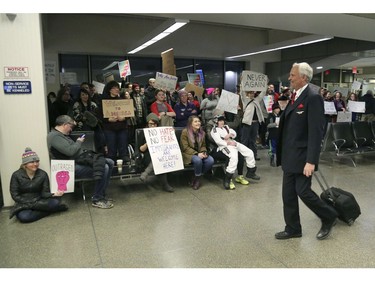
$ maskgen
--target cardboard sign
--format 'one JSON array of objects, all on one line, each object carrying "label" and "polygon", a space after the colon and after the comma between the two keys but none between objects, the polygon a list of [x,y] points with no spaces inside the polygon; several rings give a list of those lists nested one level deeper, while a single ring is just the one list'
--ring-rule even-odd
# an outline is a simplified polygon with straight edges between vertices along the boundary
[{"label": "cardboard sign", "polygon": [[241,88],[245,91],[265,91],[267,90],[268,76],[264,74],[251,71],[243,71],[242,74],[241,84]]},{"label": "cardboard sign", "polygon": [[54,193],[58,191],[62,191],[65,193],[69,193],[74,192],[75,170],[75,164],[74,160],[51,160],[51,181],[50,179],[51,185],[51,193]]},{"label": "cardboard sign", "polygon": [[103,110],[103,114],[104,118],[123,117],[134,117],[134,108],[133,99],[115,99],[113,100],[102,100]]},{"label": "cardboard sign", "polygon": [[173,127],[157,127],[153,128],[145,128],[144,131],[146,140],[152,161],[155,175],[161,174],[184,169],[180,147]]},{"label": "cardboard sign", "polygon": [[200,87],[190,83],[187,83],[185,86],[185,91],[190,92],[190,91],[194,91],[196,96],[197,96],[199,100],[202,100],[202,96],[204,91],[204,88],[202,87]]}]

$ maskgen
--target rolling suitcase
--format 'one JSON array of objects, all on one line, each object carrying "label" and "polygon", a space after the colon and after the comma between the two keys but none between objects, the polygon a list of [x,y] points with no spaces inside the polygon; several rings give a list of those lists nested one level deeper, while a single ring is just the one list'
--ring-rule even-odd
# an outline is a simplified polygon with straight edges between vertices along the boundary
[{"label": "rolling suitcase", "polygon": [[323,191],[320,196],[322,200],[323,200],[335,208],[339,215],[338,218],[351,226],[361,213],[360,207],[352,193],[343,190],[339,188],[333,187],[329,187],[326,180],[323,175],[319,170],[318,172],[325,185],[324,186],[315,172],[314,175],[320,186]]}]

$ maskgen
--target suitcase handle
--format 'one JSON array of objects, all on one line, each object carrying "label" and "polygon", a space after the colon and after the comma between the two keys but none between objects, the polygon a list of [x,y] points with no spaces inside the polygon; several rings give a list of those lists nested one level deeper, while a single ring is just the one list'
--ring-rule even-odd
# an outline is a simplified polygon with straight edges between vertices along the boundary
[{"label": "suitcase handle", "polygon": [[[331,189],[330,188],[323,174],[319,169],[316,174],[315,172],[314,174],[313,172],[313,174],[315,178],[319,184],[323,192],[328,191],[332,199],[333,197],[334,199],[334,196]],[[317,173],[318,173],[319,173],[319,174],[323,181],[325,185],[325,186],[323,185],[318,176]]]}]

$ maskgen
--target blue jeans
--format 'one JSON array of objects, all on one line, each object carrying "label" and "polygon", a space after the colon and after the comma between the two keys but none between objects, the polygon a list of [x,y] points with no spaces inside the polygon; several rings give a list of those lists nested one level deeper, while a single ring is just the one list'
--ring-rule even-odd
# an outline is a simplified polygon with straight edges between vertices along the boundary
[{"label": "blue jeans", "polygon": [[108,149],[108,154],[107,156],[113,160],[116,161],[118,155],[119,159],[124,159],[127,154],[128,142],[128,131],[125,129],[117,131],[107,130],[104,131],[104,132],[107,145]]},{"label": "blue jeans", "polygon": [[203,174],[207,173],[212,167],[214,163],[214,160],[212,156],[208,156],[207,158],[202,159],[198,156],[197,155],[193,155],[192,160],[191,162],[194,168],[195,177],[196,176],[200,176]]},{"label": "blue jeans", "polygon": [[51,213],[57,211],[60,204],[60,198],[49,198],[47,199],[43,199],[39,201],[38,202],[33,209],[27,209],[19,211],[16,216],[17,216],[18,220],[23,223],[28,223],[36,221],[47,216]]},{"label": "blue jeans", "polygon": [[[92,201],[98,201],[105,198],[106,194],[106,190],[109,184],[112,173],[112,171],[114,166],[114,162],[111,158],[106,158],[106,161],[104,174],[101,180],[97,180],[95,184],[95,191],[93,196],[92,197]],[[77,164],[75,164],[75,177],[79,179],[80,178],[92,178],[93,176],[93,167]]]}]

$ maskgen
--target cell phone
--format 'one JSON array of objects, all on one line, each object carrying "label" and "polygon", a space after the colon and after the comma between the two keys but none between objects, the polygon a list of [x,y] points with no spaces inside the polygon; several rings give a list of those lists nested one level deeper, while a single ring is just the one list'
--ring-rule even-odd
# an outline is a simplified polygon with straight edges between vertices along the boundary
[{"label": "cell phone", "polygon": [[81,138],[85,138],[85,134],[84,134],[79,137]]}]

